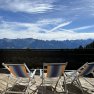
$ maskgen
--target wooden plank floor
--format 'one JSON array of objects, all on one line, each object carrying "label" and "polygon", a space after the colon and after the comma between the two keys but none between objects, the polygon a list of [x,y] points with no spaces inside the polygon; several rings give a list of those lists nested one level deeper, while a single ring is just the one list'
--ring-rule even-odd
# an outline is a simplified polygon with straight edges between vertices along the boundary
[{"label": "wooden plank floor", "polygon": [[[33,84],[30,88],[29,90],[30,94],[37,89],[38,90],[34,93],[37,94],[42,94],[42,90],[43,92],[43,94],[62,94],[64,93],[60,93],[60,88],[58,85],[57,91],[59,91],[59,93],[57,92],[53,92],[53,91],[50,86],[43,87],[39,85],[42,83],[42,79],[37,75],[35,75],[35,79],[36,83],[33,83]],[[85,92],[85,94],[94,94],[94,87],[93,87],[84,80],[85,79],[80,78],[81,83],[84,88]],[[6,83],[8,80],[7,74],[0,74],[0,79],[4,79],[2,80],[4,81],[0,80],[0,91],[3,91],[6,87],[7,84]],[[67,84],[68,91],[73,92],[68,94],[81,94],[81,90],[75,86],[70,85],[72,84]],[[17,79],[11,78],[9,82],[11,84],[9,86],[11,87],[16,80]],[[93,84],[94,84],[94,78],[86,78]],[[22,87],[19,88],[20,87],[15,87],[15,90],[17,88],[21,89],[22,91]],[[33,80],[32,82],[34,82]],[[7,92],[6,94],[8,94]]]}]

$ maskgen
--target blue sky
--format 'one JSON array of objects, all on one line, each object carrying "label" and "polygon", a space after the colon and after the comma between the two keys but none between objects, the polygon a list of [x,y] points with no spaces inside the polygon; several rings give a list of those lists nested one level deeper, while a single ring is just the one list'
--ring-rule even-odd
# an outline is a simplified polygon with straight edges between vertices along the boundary
[{"label": "blue sky", "polygon": [[60,40],[60,41],[68,39],[69,40],[82,39],[86,39],[90,38],[94,39],[94,0],[0,0],[0,39],[5,38],[15,39],[16,38],[31,38],[45,40]]}]

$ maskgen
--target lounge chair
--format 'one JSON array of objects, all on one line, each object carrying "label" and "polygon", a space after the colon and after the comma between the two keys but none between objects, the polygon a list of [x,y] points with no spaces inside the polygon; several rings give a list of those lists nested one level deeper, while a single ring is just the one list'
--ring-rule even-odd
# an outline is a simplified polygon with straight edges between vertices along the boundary
[{"label": "lounge chair", "polygon": [[91,73],[92,73],[94,77],[94,63],[93,62],[91,63],[87,63],[89,62],[86,63],[77,70],[71,74],[70,75],[68,74],[65,75],[69,78],[66,79],[70,78],[71,80],[71,84],[74,84],[78,86],[81,90],[83,94],[85,94],[83,88],[79,79],[81,77],[91,85],[94,87],[94,86],[91,82],[86,79],[86,76],[90,74]]},{"label": "lounge chair", "polygon": [[[33,71],[33,73],[31,72],[30,71],[24,62],[24,64],[6,64],[2,63],[3,66],[7,69],[8,69],[8,70],[10,73],[8,77],[7,85],[5,90],[4,93],[4,94],[9,93],[7,94],[11,93],[12,94],[17,93],[15,94],[19,93],[24,94],[28,94],[28,90],[30,89],[31,83],[34,84],[35,82],[36,81],[32,81],[34,77],[36,70]],[[16,78],[16,79],[13,85],[12,86],[11,88],[9,85],[10,83],[9,82],[11,77]],[[15,87],[20,86],[21,87],[21,91],[19,90],[19,91],[17,90],[18,91],[14,90],[14,87],[17,88]],[[23,92],[22,90],[23,87]],[[18,87],[18,89],[20,88]]]},{"label": "lounge chair", "polygon": [[[67,63],[45,63],[43,64],[43,68],[42,81],[42,87],[48,88],[47,87],[47,86],[51,86],[52,88],[52,90],[54,93],[58,91],[56,89],[59,83],[60,86],[61,85],[61,87],[62,91],[66,93],[67,94],[66,83],[65,76],[64,72],[67,65]],[[60,78],[61,80],[63,76],[63,79],[62,84],[60,80]],[[64,83],[64,87],[62,89],[62,86]],[[44,94],[44,89],[42,93],[43,94]],[[53,86],[54,83],[54,88]],[[46,69],[45,68],[46,66]],[[46,71],[46,74],[45,72]]]}]

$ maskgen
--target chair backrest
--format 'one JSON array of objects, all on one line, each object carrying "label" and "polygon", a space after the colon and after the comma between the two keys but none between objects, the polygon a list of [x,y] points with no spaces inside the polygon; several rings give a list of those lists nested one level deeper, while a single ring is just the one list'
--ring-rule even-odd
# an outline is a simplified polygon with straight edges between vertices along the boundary
[{"label": "chair backrest", "polygon": [[15,77],[29,77],[28,73],[30,73],[30,72],[27,66],[25,65],[27,64],[5,64],[3,63],[2,65],[9,70],[11,74]]},{"label": "chair backrest", "polygon": [[67,65],[67,63],[44,63],[44,67],[47,66],[47,75],[45,76],[50,77],[59,77],[64,74],[64,71]]},{"label": "chair backrest", "polygon": [[94,63],[86,63],[76,71],[79,73],[79,76],[84,76],[89,74],[93,72],[94,70]]},{"label": "chair backrest", "polygon": [[90,62],[92,63],[88,63],[89,67],[88,70],[88,74],[91,73],[94,75],[94,62]]}]

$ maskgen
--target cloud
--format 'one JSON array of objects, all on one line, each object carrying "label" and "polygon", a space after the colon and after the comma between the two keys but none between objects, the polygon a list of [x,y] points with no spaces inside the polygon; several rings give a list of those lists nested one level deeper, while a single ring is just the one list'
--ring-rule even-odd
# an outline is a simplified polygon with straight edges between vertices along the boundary
[{"label": "cloud", "polygon": [[58,28],[66,26],[70,24],[72,22],[65,22],[61,24],[60,24],[49,31],[50,32],[52,32],[58,29]]},{"label": "cloud", "polygon": [[60,15],[61,15],[66,18],[72,19],[76,19],[74,18],[79,19],[79,17],[88,17],[88,16],[92,17],[90,16],[94,17],[93,13],[94,15],[94,0],[67,0],[63,2],[58,4],[56,8],[59,14]]},{"label": "cloud", "polygon": [[58,41],[67,40],[74,40],[79,39],[77,40],[82,39],[91,39],[89,38],[94,39],[94,33],[74,33],[76,32],[72,33],[69,33],[65,32],[67,33],[63,32],[65,33],[61,32],[52,32],[50,33],[46,33],[40,34],[42,33],[37,33],[33,34],[33,38],[37,39],[46,40],[60,40]]},{"label": "cloud", "polygon": [[[58,14],[62,14],[63,17],[66,16],[74,17],[76,15],[80,15],[89,13],[88,14],[88,15],[92,15],[93,16],[92,14],[94,14],[94,0],[82,0],[78,1],[80,0],[76,0],[68,1],[70,0],[63,1],[61,0],[61,2],[57,0],[0,0],[0,8],[5,10],[9,10],[13,12],[18,12],[33,13],[43,13],[47,12],[51,10],[52,13],[52,11],[56,12],[56,11],[60,13]],[[61,3],[58,3],[59,2]]]},{"label": "cloud", "polygon": [[82,39],[90,39],[88,38],[94,39],[94,33],[69,33],[65,32],[67,33],[63,32],[65,33],[61,32],[53,32],[49,33],[45,32],[47,33],[32,32],[24,32],[26,31],[22,32],[18,32],[18,33],[10,31],[5,32],[7,33],[3,32],[1,32],[0,35],[1,35],[0,38],[7,38],[11,39],[22,38],[31,38],[43,40],[56,40],[60,41],[65,40],[74,40],[79,39],[77,40]]},{"label": "cloud", "polygon": [[10,22],[2,21],[0,27],[1,31],[4,30],[11,30],[9,31],[13,30],[13,32],[22,32],[28,30],[26,31],[38,32],[42,30],[46,31],[46,30],[41,28],[39,25],[40,24],[35,23],[37,24],[32,23],[28,23],[14,22]]},{"label": "cloud", "polygon": [[[94,33],[78,33],[71,30],[62,29],[60,31],[59,28],[67,25],[71,23],[72,22],[63,23],[59,25],[53,29],[51,29],[51,32],[47,32],[49,31],[38,24],[37,23],[33,24],[35,23],[32,24],[30,23],[26,23],[10,22],[2,21],[0,24],[0,39],[5,38],[15,39],[18,38],[31,38],[45,40],[60,40],[60,41],[68,39],[69,40],[82,39],[86,39],[90,38],[94,39]],[[55,31],[55,32],[52,31],[56,30]]]},{"label": "cloud", "polygon": [[43,13],[49,10],[53,9],[53,7],[54,7],[52,3],[53,3],[53,0],[52,1],[52,2],[48,0],[50,2],[46,2],[42,0],[0,0],[0,8],[5,10],[9,10],[15,12],[19,12],[32,13]]},{"label": "cloud", "polygon": [[28,23],[14,22],[9,22],[2,20],[1,21],[0,27],[0,31],[5,30],[11,30],[9,31],[13,30],[13,32],[19,32],[17,31],[21,32],[26,31],[39,32],[47,32],[48,30],[43,27],[45,27],[51,25],[55,26],[56,25],[61,23],[61,21],[65,21],[60,18],[55,18],[57,19],[54,18],[52,19],[44,19],[40,20],[35,23]]},{"label": "cloud", "polygon": [[85,26],[72,29],[70,29],[75,31],[78,30],[88,29],[94,27],[94,25],[88,25],[90,26]]},{"label": "cloud", "polygon": [[[94,21],[90,22],[91,21],[89,16],[91,15],[94,16],[94,0],[63,0],[65,1],[59,0],[0,0],[0,9],[15,12],[24,12],[22,15],[21,13],[20,16],[23,15],[23,19],[19,20],[19,19],[17,20],[18,17],[15,17],[11,18],[11,13],[9,14],[5,11],[3,15],[2,13],[0,14],[5,16],[0,16],[0,20],[1,20],[5,18],[7,19],[4,19],[10,22],[2,21],[0,23],[0,38],[32,38],[46,40],[64,40],[69,39],[67,40],[84,39],[93,38],[94,40],[94,33],[90,31],[89,30],[88,33],[87,34],[85,30],[88,30],[94,27],[94,25],[90,25],[78,27],[77,28],[69,29],[70,28],[66,29],[64,28],[68,26],[69,27],[77,25],[76,21],[74,22],[76,23],[71,23],[76,19],[74,19],[71,19],[76,17],[77,18],[76,20],[82,21],[80,20],[83,19],[84,16],[88,16],[84,18],[90,21],[85,24],[94,23],[92,22]],[[37,14],[36,16],[32,15],[36,13],[44,13],[42,14]],[[29,23],[28,22],[26,18],[30,18]],[[15,21],[19,21],[20,22],[12,22],[15,18]],[[82,31],[79,33],[75,31],[79,31],[80,30]],[[25,16],[24,13],[28,13],[31,13],[29,14],[25,14]],[[17,14],[13,15],[16,16]],[[20,21],[23,21],[23,23],[21,22]],[[32,23],[30,23],[31,22],[32,20]],[[8,15],[5,15],[6,14]],[[25,21],[27,22],[24,22]],[[83,25],[83,22],[82,23]]]},{"label": "cloud", "polygon": [[42,24],[47,25],[54,24],[55,25],[60,24],[60,23],[65,21],[65,19],[59,18],[51,18],[47,19],[42,19],[36,22],[39,24]]}]

